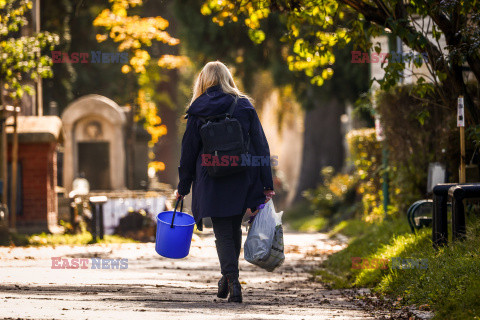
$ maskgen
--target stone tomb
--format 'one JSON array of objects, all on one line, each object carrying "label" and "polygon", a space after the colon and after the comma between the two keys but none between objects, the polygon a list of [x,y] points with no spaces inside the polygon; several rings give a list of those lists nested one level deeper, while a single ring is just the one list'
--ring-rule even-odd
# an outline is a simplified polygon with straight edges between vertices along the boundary
[{"label": "stone tomb", "polygon": [[65,136],[64,151],[64,165],[63,169],[64,185],[67,192],[72,191],[72,183],[74,179],[82,175],[90,182],[90,190],[120,190],[126,187],[126,163],[124,129],[127,119],[121,107],[112,100],[100,95],[87,95],[72,102],[64,111],[62,118]]}]

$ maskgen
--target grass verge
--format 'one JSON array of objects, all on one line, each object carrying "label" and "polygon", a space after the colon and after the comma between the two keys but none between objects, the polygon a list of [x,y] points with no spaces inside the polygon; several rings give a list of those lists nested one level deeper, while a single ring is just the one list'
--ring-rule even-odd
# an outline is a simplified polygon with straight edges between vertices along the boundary
[{"label": "grass verge", "polygon": [[304,232],[310,232],[323,230],[327,227],[328,223],[327,219],[316,214],[311,210],[310,205],[307,201],[302,201],[297,204],[285,212],[283,219],[286,224],[293,229]]},{"label": "grass verge", "polygon": [[[0,230],[0,246],[39,246],[44,245],[48,246],[65,245],[83,245],[92,244],[92,235],[88,232],[85,231],[78,234],[47,234],[45,233],[30,235],[12,233],[8,233],[8,231]],[[103,239],[98,241],[97,243],[131,243],[136,242],[134,240],[115,235],[105,235]]]},{"label": "grass verge", "polygon": [[[436,319],[480,319],[480,219],[473,219],[468,223],[467,239],[436,251],[432,248],[431,237],[431,229],[425,229],[415,234],[410,233],[405,219],[387,220],[377,224],[367,223],[357,220],[343,221],[330,231],[330,235],[341,233],[350,237],[348,247],[330,256],[314,274],[319,280],[334,288],[368,287],[377,292],[393,296],[404,305],[410,304],[421,305],[425,309],[434,310]],[[400,268],[392,268],[392,258],[424,259],[429,267],[425,268],[405,265]],[[385,269],[375,268],[367,263],[376,259],[387,259],[388,263]],[[356,256],[367,262],[362,269],[352,269],[352,260]]]}]

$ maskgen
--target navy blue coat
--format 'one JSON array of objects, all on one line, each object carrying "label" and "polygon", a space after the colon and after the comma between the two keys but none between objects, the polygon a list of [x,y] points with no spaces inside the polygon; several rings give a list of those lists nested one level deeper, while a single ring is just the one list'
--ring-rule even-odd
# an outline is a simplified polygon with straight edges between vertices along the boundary
[{"label": "navy blue coat", "polygon": [[[187,195],[192,185],[192,211],[197,224],[205,217],[226,217],[245,213],[247,208],[255,208],[266,200],[263,190],[273,190],[272,172],[270,164],[261,166],[250,166],[245,171],[224,177],[213,178],[208,175],[206,167],[201,165],[202,143],[199,130],[203,122],[197,117],[203,117],[225,113],[233,102],[234,96],[224,93],[220,86],[214,86],[209,88],[193,102],[187,111],[187,125],[182,141],[181,160],[180,158],[178,192],[182,195]],[[239,98],[232,116],[240,122],[244,136],[244,142],[250,137],[249,153],[253,156],[261,156],[270,158],[269,146],[257,114],[249,100],[245,98]]]}]

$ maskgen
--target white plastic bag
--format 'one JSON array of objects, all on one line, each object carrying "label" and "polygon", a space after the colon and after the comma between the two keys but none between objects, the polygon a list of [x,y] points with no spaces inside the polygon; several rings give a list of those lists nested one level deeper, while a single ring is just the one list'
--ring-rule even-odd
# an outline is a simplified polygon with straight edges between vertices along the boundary
[{"label": "white plastic bag", "polygon": [[244,258],[249,262],[265,269],[271,271],[283,263],[284,259],[283,246],[283,229],[281,225],[281,219],[283,212],[276,213],[272,200],[269,200],[265,205],[257,214],[248,233],[248,235],[244,245]]}]

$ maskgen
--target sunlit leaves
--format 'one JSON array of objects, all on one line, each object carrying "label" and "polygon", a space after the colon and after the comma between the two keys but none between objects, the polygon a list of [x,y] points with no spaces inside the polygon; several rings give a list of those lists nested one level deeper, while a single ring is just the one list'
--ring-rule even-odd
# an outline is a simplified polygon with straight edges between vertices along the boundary
[{"label": "sunlit leaves", "polygon": [[35,92],[32,87],[25,84],[25,80],[30,79],[36,80],[52,76],[51,66],[52,62],[50,56],[41,56],[41,50],[46,49],[53,50],[59,39],[57,35],[46,32],[35,34],[31,36],[23,36],[19,37],[13,34],[17,32],[23,26],[27,24],[27,20],[24,15],[31,9],[32,5],[30,1],[0,0],[0,82],[3,87],[11,98],[20,100],[25,93],[31,95]]},{"label": "sunlit leaves", "polygon": [[165,167],[165,163],[160,161],[150,161],[148,165],[149,168],[153,168],[156,171],[164,171],[166,166]]},{"label": "sunlit leaves", "polygon": [[337,45],[343,46],[350,41],[350,36],[341,22],[345,16],[345,12],[339,9],[338,1],[332,0],[307,0],[295,2],[287,1],[250,1],[246,2],[229,0],[208,0],[203,4],[201,12],[205,15],[213,15],[212,20],[221,26],[228,20],[235,21],[240,17],[249,29],[249,35],[253,42],[260,43],[264,41],[267,36],[263,30],[261,22],[274,10],[285,13],[285,23],[289,32],[281,39],[291,43],[293,54],[286,57],[290,71],[302,71],[311,78],[311,82],[317,85],[321,85],[332,76],[333,71],[330,67],[334,62],[333,47]]},{"label": "sunlit leaves", "polygon": [[145,67],[151,59],[150,54],[141,47],[145,46],[148,47],[152,45],[152,41],[158,41],[173,46],[178,44],[179,40],[171,36],[166,30],[170,23],[165,19],[159,16],[155,17],[141,17],[137,15],[128,15],[128,9],[142,4],[142,0],[109,0],[112,4],[110,9],[103,10],[96,18],[93,22],[94,26],[102,27],[107,33],[97,35],[97,41],[102,42],[109,38],[118,43],[118,51],[131,51],[133,55],[129,62],[131,68],[122,68],[122,72],[129,72],[131,69],[137,73],[141,73],[145,72]]},{"label": "sunlit leaves", "polygon": [[355,175],[359,182],[357,192],[362,196],[363,214],[363,218],[367,220],[372,219],[375,215],[375,208],[379,208],[382,200],[382,194],[378,192],[381,184],[380,172],[382,168],[380,160],[381,158],[381,145],[376,139],[375,129],[367,129],[351,130],[346,136],[350,152],[351,160],[356,167]]},{"label": "sunlit leaves", "polygon": [[248,32],[248,34],[251,40],[255,43],[260,43],[264,41],[266,36],[265,37],[265,33],[261,30],[253,29],[249,29]]},{"label": "sunlit leaves", "polygon": [[158,110],[149,93],[144,89],[139,89],[136,103],[137,103],[139,107],[135,119],[137,121],[144,121],[146,130],[151,136],[151,144],[153,145],[158,142],[159,138],[167,133],[167,128],[165,125],[161,124],[162,120],[158,114]]},{"label": "sunlit leaves", "polygon": [[[105,33],[96,35],[97,42],[103,42],[109,38],[118,44],[118,51],[127,51],[131,53],[128,64],[123,65],[121,71],[126,74],[134,71],[140,88],[137,92],[135,121],[140,122],[151,136],[149,146],[153,147],[161,137],[167,134],[167,128],[161,121],[155,101],[153,95],[159,80],[151,75],[151,70],[158,67],[166,69],[174,69],[189,64],[188,57],[165,54],[159,57],[156,62],[152,61],[152,57],[147,49],[156,41],[171,46],[179,45],[179,40],[171,36],[166,30],[170,23],[160,16],[154,17],[141,17],[137,15],[129,15],[128,10],[133,7],[142,5],[143,0],[109,0],[111,8],[103,10],[96,18],[93,24],[103,29]],[[165,170],[165,163],[152,161],[148,166],[158,171]],[[154,160],[154,153],[151,152],[150,160]]]},{"label": "sunlit leaves", "polygon": [[30,0],[4,0],[0,2],[0,36],[4,36],[11,32],[15,32],[19,30],[20,27],[27,24],[27,20],[24,14],[32,8],[32,4]]},{"label": "sunlit leaves", "polygon": [[184,56],[166,55],[162,55],[158,61],[158,66],[162,68],[169,69],[176,69],[189,64],[190,62],[188,58]]},{"label": "sunlit leaves", "polygon": [[[430,61],[414,61],[413,65],[418,68],[424,63],[428,64],[430,79],[438,79],[441,86],[452,80],[450,68],[454,65],[461,66],[467,64],[471,65],[472,70],[478,70],[480,42],[480,8],[479,1],[456,1],[410,0],[407,5],[402,5],[403,0],[380,1],[360,0],[255,0],[248,1],[222,0],[205,0],[201,12],[205,15],[211,15],[214,22],[222,26],[225,22],[241,20],[250,30],[250,37],[256,44],[264,41],[268,34],[261,34],[257,31],[262,29],[262,22],[271,12],[279,13],[287,29],[286,34],[280,39],[290,43],[293,53],[287,58],[290,70],[303,72],[312,78],[312,82],[321,86],[330,74],[323,71],[330,66],[333,46],[341,50],[348,42],[353,42],[355,50],[366,52],[383,50],[387,52],[394,49],[373,44],[373,39],[390,33],[392,37],[399,37],[406,46],[419,53],[429,52]],[[410,70],[411,64],[389,62],[386,68],[385,77],[379,82],[383,90],[397,84],[404,77],[406,68]],[[454,39],[454,45],[442,47],[445,38]]]}]

